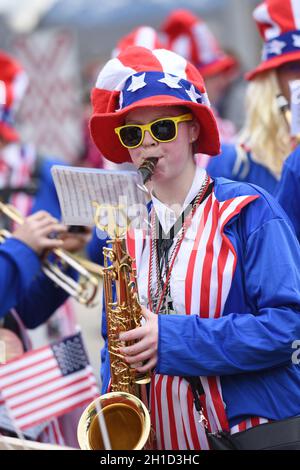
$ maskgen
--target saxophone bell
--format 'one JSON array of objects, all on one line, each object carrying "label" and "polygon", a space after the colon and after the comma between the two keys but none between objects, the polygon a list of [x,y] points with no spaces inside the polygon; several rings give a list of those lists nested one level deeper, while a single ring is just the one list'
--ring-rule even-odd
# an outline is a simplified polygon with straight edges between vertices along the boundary
[{"label": "saxophone bell", "polygon": [[85,410],[80,419],[78,426],[78,441],[81,449],[90,450],[103,450],[106,448],[99,423],[101,413],[104,419],[111,450],[140,450],[144,448],[147,442],[150,432],[150,418],[149,413],[143,402],[133,395],[122,392],[112,392],[101,396],[94,400]]}]

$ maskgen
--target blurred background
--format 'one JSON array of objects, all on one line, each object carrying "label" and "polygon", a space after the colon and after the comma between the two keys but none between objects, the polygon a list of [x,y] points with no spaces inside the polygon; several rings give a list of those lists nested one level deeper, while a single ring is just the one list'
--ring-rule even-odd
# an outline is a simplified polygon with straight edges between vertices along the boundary
[{"label": "blurred background", "polygon": [[[233,121],[238,131],[243,121],[243,94],[244,86],[243,73],[257,64],[260,56],[261,42],[251,14],[259,0],[135,0],[96,0],[0,0],[0,48],[16,56],[22,64],[29,77],[29,86],[18,113],[17,118],[22,140],[34,143],[40,154],[52,156],[75,165],[82,164],[89,166],[103,166],[103,157],[99,155],[89,139],[87,124],[90,111],[89,96],[91,88],[101,67],[110,57],[119,39],[138,26],[145,25],[151,26],[158,30],[169,13],[176,8],[185,8],[202,17],[215,35],[224,50],[237,58],[240,64],[239,80],[235,82],[236,87],[227,98],[227,118]],[[75,309],[84,334],[97,377],[99,377],[100,352],[100,307],[91,311],[76,305]],[[38,345],[41,340],[40,333],[36,331],[35,336]]]},{"label": "blurred background", "polygon": [[[258,1],[254,0],[140,0],[69,0],[0,0],[0,38],[1,48],[16,55],[20,60],[29,76],[29,88],[18,115],[23,139],[35,143],[42,153],[49,153],[71,162],[76,162],[84,150],[84,135],[82,131],[82,122],[85,118],[85,105],[88,101],[90,89],[102,64],[110,58],[112,51],[119,39],[137,26],[146,25],[159,29],[162,22],[174,8],[186,8],[203,18],[217,38],[223,49],[231,53],[239,59],[242,72],[251,68],[258,62],[260,53],[260,40],[252,16],[252,12]],[[229,116],[239,128],[241,126],[242,116]],[[234,103],[241,115],[242,103]]]}]

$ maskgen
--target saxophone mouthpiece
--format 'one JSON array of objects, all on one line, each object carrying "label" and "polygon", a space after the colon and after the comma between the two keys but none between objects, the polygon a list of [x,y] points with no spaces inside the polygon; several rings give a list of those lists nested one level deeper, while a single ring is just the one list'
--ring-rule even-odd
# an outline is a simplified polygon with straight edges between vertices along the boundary
[{"label": "saxophone mouthpiece", "polygon": [[143,184],[144,184],[151,179],[152,176],[156,165],[158,161],[158,157],[150,157],[144,160],[144,161],[138,169],[138,170],[141,174],[143,179]]}]

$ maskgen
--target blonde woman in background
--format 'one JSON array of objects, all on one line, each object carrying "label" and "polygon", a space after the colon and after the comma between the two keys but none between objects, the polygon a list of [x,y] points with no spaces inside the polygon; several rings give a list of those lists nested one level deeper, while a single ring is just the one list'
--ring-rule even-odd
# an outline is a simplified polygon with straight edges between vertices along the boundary
[{"label": "blonde woman in background", "polygon": [[259,185],[270,192],[274,193],[281,175],[283,163],[295,147],[295,143],[291,137],[289,127],[282,112],[279,108],[277,96],[282,94],[289,104],[290,98],[289,82],[300,78],[300,46],[298,38],[300,34],[299,26],[300,22],[300,7],[297,8],[292,0],[266,0],[255,9],[253,15],[264,41],[262,61],[254,70],[247,74],[246,78],[250,81],[246,94],[246,115],[245,124],[237,139],[237,145],[223,146],[221,157],[211,159],[207,169],[212,176],[222,176],[241,181],[245,181]]}]

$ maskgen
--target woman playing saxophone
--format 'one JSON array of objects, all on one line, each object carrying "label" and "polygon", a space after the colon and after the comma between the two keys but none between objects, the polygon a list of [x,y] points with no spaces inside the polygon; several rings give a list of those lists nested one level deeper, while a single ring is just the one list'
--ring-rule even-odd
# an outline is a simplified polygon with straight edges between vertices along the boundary
[{"label": "woman playing saxophone", "polygon": [[[128,246],[130,257],[135,258],[139,298],[142,306],[144,325],[119,333],[119,339],[125,343],[117,350],[124,362],[142,374],[152,373],[149,393],[151,422],[155,432],[155,448],[160,449],[209,449],[209,432],[223,431],[228,434],[300,414],[300,400],[298,392],[300,381],[299,368],[291,362],[291,345],[300,331],[300,256],[298,244],[283,213],[268,194],[247,183],[238,183],[220,178],[212,179],[195,162],[196,151],[216,156],[219,152],[218,131],[200,73],[181,57],[169,51],[133,47],[127,49],[102,69],[92,96],[94,110],[91,120],[91,135],[102,153],[113,162],[119,163],[132,160],[137,168],[150,157],[158,158],[151,181],[152,188],[149,215],[150,231],[143,237],[134,236]],[[107,390],[110,378],[109,355],[109,323],[103,321],[103,332],[106,342],[102,355],[103,390]],[[292,403],[285,398],[287,390],[294,396]],[[112,73],[114,77],[113,90],[111,83]]]}]

